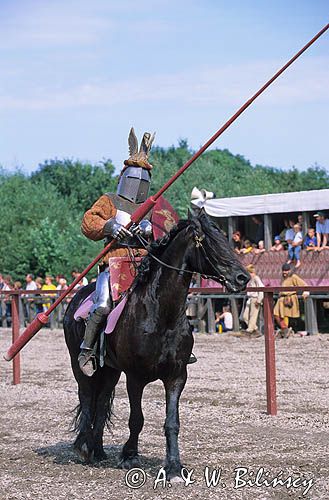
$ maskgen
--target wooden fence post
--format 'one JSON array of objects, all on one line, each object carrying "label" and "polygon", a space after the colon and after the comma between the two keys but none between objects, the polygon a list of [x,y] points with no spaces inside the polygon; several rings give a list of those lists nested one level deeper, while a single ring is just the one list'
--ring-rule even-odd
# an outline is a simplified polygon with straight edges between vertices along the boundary
[{"label": "wooden fence post", "polygon": [[264,324],[265,346],[266,377],[267,407],[267,413],[273,416],[277,415],[276,385],[276,376],[275,353],[275,338],[273,316],[273,292],[264,292]]},{"label": "wooden fence post", "polygon": [[[13,294],[11,299],[12,319],[12,341],[15,342],[18,338],[20,334],[20,328],[19,305],[19,294]],[[13,360],[13,385],[16,385],[20,383],[20,354],[17,354]]]}]

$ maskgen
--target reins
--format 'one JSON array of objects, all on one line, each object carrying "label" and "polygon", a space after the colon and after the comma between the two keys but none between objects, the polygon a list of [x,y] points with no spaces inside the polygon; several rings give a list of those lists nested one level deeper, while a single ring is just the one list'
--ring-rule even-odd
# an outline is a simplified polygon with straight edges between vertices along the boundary
[{"label": "reins", "polygon": [[[140,235],[136,234],[135,236],[137,237],[143,247],[148,253],[148,255],[162,266],[172,270],[176,271],[180,274],[187,273],[192,275],[197,272],[189,270],[188,269],[180,268],[170,265],[166,263],[154,255],[150,250],[150,246],[148,242]],[[210,264],[211,268],[215,269],[215,267],[208,257],[203,246],[202,242],[203,238],[197,235],[195,237],[195,243],[196,243],[195,247],[201,250],[206,261]],[[219,279],[225,283],[226,283],[226,279],[223,275],[217,276],[200,273],[201,277],[205,279],[215,279],[216,281]]]}]

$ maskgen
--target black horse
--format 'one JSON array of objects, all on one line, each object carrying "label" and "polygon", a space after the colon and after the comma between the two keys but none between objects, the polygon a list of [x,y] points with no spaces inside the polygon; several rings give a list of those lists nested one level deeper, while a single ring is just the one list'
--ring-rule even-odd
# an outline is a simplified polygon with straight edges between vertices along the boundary
[{"label": "black horse", "polygon": [[166,457],[165,470],[169,479],[180,475],[182,467],[178,447],[179,419],[179,400],[187,378],[186,366],[192,351],[193,337],[185,312],[187,295],[191,278],[191,271],[207,275],[224,284],[228,291],[234,292],[244,289],[250,277],[233,253],[223,232],[202,211],[196,216],[190,215],[188,220],[181,220],[166,236],[152,244],[148,255],[143,259],[125,308],[113,332],[106,336],[107,350],[113,353],[115,360],[114,367],[106,366],[99,368],[90,379],[80,371],[77,361],[85,326],[83,321],[75,321],[73,316],[80,303],[93,291],[94,283],[78,291],[67,309],[64,319],[65,338],[70,353],[73,372],[78,384],[79,400],[76,429],[79,433],[73,446],[84,461],[107,459],[103,447],[103,429],[110,417],[115,387],[122,371],[126,373],[127,389],[130,403],[129,438],[123,447],[121,455],[121,467],[128,468],[140,466],[138,451],[138,438],[143,426],[144,419],[141,406],[143,390],[148,383],[160,379],[164,383],[166,398],[166,417],[164,426],[166,439]]}]

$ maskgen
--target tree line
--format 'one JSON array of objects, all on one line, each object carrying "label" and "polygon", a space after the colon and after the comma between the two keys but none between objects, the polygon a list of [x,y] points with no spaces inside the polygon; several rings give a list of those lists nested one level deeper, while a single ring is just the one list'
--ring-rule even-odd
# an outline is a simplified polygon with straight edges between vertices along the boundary
[{"label": "tree line", "polygon": [[[47,272],[54,275],[63,273],[68,276],[73,268],[84,269],[102,248],[102,242],[92,242],[82,235],[80,227],[83,214],[103,193],[116,191],[118,178],[111,160],[104,160],[96,164],[69,159],[52,159],[40,164],[36,171],[29,175],[18,170],[11,174],[0,168],[0,228],[1,234],[0,257],[0,273],[9,274],[15,279],[22,280],[27,273],[44,276]],[[329,188],[329,171],[316,165],[299,172],[295,167],[288,170],[258,165],[253,166],[242,155],[234,155],[227,150],[216,149],[205,153],[169,188],[165,195],[180,216],[185,218],[190,202],[190,194],[194,186],[214,192],[218,198],[225,197],[320,189]],[[150,156],[150,161],[153,165],[152,175],[151,194],[155,193],[193,154],[186,140],[181,140],[178,145],[169,148],[155,147]]]}]

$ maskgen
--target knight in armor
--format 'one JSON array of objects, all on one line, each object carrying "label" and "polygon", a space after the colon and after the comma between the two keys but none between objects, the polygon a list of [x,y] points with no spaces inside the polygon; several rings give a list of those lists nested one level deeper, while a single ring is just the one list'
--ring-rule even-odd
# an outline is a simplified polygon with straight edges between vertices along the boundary
[{"label": "knight in armor", "polygon": [[81,228],[84,235],[95,241],[105,239],[106,244],[113,239],[117,240],[115,244],[104,257],[96,283],[96,290],[94,296],[94,302],[87,323],[84,338],[78,360],[80,368],[85,375],[92,376],[97,368],[94,349],[100,331],[105,325],[108,315],[112,308],[112,300],[110,290],[108,263],[110,257],[124,257],[131,258],[131,253],[136,257],[144,256],[146,252],[136,237],[137,232],[147,238],[152,237],[152,226],[150,219],[151,212],[137,225],[128,230],[124,227],[130,220],[130,215],[147,199],[150,185],[152,165],[148,162],[148,154],[154,140],[154,134],[144,133],[139,151],[138,142],[133,128],[131,128],[128,141],[130,157],[124,161],[124,166],[120,175],[116,193],[107,193],[101,196],[84,215]]}]

